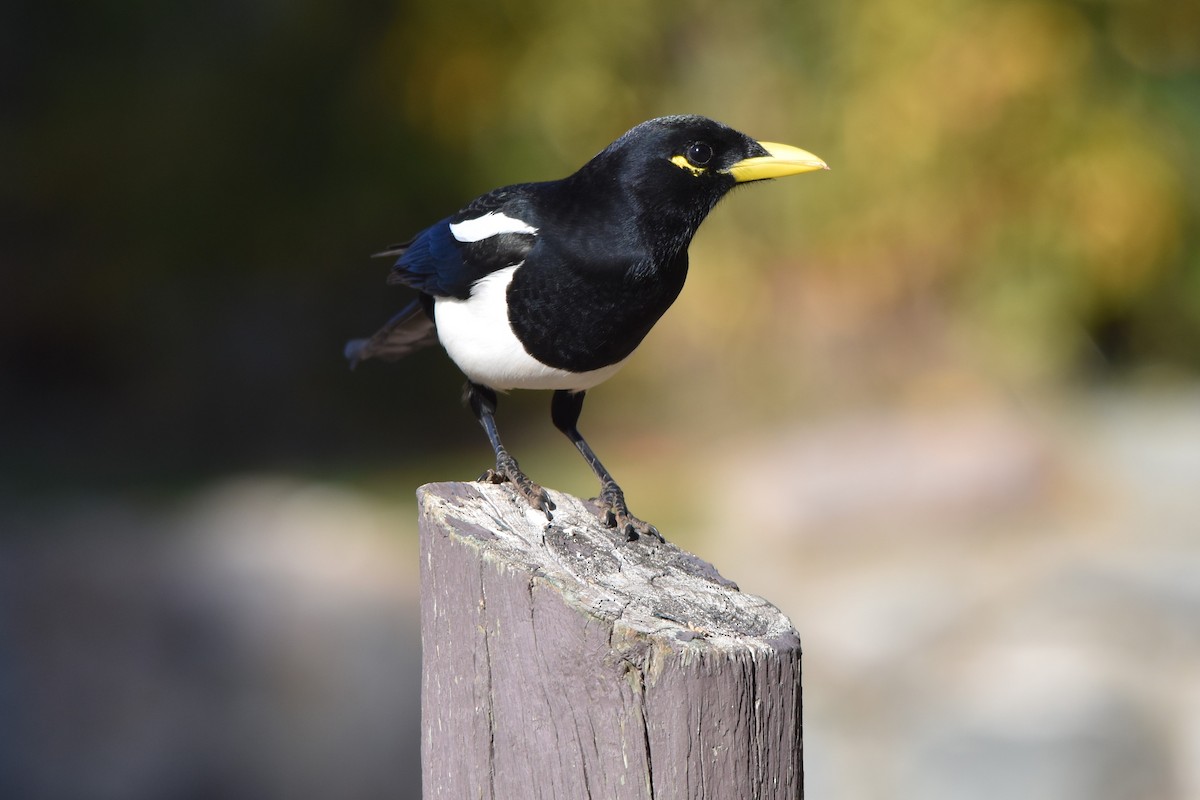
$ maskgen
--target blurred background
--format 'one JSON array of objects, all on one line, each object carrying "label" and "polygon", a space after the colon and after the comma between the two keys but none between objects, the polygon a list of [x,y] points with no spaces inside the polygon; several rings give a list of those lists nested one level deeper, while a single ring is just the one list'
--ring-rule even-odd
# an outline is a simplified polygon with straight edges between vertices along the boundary
[{"label": "blurred background", "polygon": [[[498,184],[563,177],[636,122],[670,113],[705,113],[759,138],[799,145],[827,159],[832,171],[739,190],[713,213],[694,243],[688,288],[620,376],[591,392],[581,425],[641,516],[789,614],[804,639],[808,796],[851,798],[1200,798],[1200,25],[1195,0],[866,0],[856,3],[445,0],[441,2],[16,2],[0,9],[0,472],[0,796],[18,798],[363,798],[420,796],[415,488],[426,481],[474,479],[492,456],[460,398],[461,378],[440,351],[347,371],[341,344],[371,332],[409,297],[383,283],[389,264],[368,258]],[[515,393],[500,404],[505,440],[533,478],[584,497],[596,492],[589,470],[549,423],[547,395]]]}]

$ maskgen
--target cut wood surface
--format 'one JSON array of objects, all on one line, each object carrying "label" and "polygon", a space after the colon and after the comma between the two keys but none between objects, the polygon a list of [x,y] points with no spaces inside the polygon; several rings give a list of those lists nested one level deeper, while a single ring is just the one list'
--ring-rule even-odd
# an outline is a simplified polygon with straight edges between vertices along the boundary
[{"label": "cut wood surface", "polygon": [[766,600],[742,592],[704,561],[671,545],[643,538],[632,543],[600,524],[583,500],[553,491],[554,522],[527,508],[508,485],[445,482],[420,488],[423,674],[423,781],[425,798],[546,799],[800,798],[803,783],[799,637],[786,617]]}]

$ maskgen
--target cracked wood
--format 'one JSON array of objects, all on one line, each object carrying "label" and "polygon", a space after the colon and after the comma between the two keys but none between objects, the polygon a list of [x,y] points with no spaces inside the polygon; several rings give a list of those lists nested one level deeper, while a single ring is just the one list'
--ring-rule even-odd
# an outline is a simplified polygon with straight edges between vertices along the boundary
[{"label": "cracked wood", "polygon": [[765,599],[741,592],[706,562],[673,546],[643,539],[630,543],[600,524],[583,500],[552,491],[556,519],[528,510],[508,485],[445,483],[420,488],[423,674],[422,768],[425,798],[500,800],[511,798],[604,798],[608,800],[698,800],[702,798],[800,799],[803,781],[799,637],[785,616]]}]

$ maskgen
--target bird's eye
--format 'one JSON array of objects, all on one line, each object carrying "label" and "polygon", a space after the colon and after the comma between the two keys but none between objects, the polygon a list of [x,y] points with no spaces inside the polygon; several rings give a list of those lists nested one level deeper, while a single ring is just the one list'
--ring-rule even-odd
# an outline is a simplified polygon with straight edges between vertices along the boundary
[{"label": "bird's eye", "polygon": [[687,147],[686,154],[687,161],[694,165],[702,167],[708,164],[712,158],[714,154],[712,147],[704,142],[694,142]]}]

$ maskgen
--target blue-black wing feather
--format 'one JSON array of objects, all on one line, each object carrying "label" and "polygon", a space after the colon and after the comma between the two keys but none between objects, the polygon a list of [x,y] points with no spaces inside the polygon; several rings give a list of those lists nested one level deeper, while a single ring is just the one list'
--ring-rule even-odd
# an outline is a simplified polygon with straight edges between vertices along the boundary
[{"label": "blue-black wing feather", "polygon": [[450,225],[497,212],[528,222],[532,210],[528,201],[526,185],[502,188],[481,196],[456,213],[425,229],[405,245],[393,247],[381,254],[398,256],[387,281],[409,286],[431,296],[465,299],[470,296],[471,287],[480,279],[495,271],[522,262],[534,245],[536,237],[532,234],[508,233],[492,236],[476,242],[459,242],[452,233]]},{"label": "blue-black wing feather", "polygon": [[473,242],[460,242],[451,231],[451,225],[498,211],[536,227],[534,212],[527,189],[530,185],[520,185],[495,190],[478,198],[456,213],[423,230],[408,242],[390,246],[376,256],[396,258],[387,283],[405,285],[420,292],[420,296],[392,318],[370,338],[352,340],[345,346],[345,355],[352,366],[367,358],[394,360],[438,341],[432,313],[432,299],[439,297],[467,299],[475,282],[493,272],[523,262],[536,243],[536,236],[528,233],[503,233]]}]

